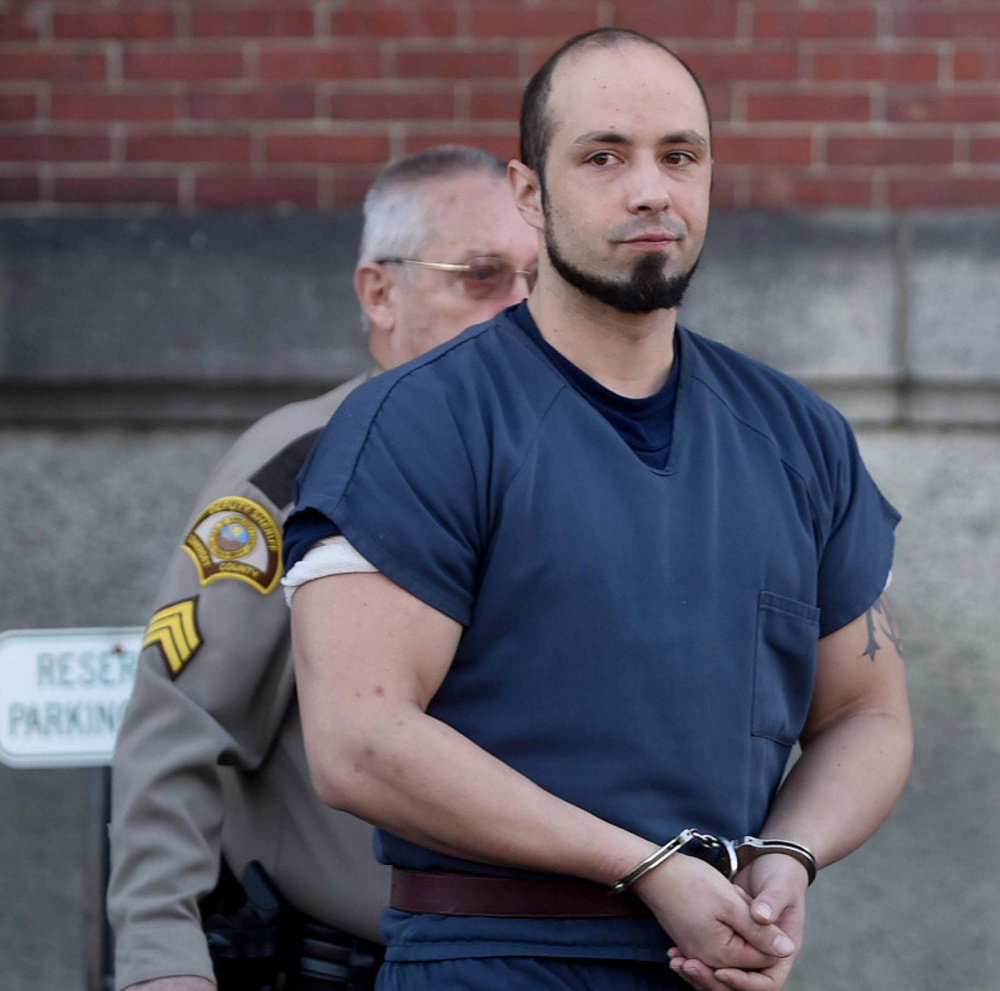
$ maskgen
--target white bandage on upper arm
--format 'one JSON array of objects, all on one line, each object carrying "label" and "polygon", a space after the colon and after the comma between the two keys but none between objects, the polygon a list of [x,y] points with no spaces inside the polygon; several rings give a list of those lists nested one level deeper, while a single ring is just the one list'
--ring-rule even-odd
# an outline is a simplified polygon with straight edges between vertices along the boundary
[{"label": "white bandage on upper arm", "polygon": [[365,573],[377,573],[378,569],[365,559],[349,542],[343,535],[323,539],[314,545],[292,568],[281,580],[286,602],[290,607],[295,590],[302,585],[319,578],[340,574]]}]

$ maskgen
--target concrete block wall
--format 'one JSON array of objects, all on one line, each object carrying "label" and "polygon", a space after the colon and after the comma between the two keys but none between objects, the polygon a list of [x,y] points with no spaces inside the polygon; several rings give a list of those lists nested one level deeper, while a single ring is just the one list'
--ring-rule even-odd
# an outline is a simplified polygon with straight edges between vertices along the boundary
[{"label": "concrete block wall", "polygon": [[[790,985],[793,991],[937,991],[942,986],[993,991],[1000,897],[988,856],[1000,823],[1000,667],[1000,354],[1000,213],[933,210],[909,214],[857,212],[721,213],[714,216],[703,264],[681,317],[685,323],[799,376],[838,404],[854,422],[870,470],[905,518],[899,532],[893,597],[902,622],[917,732],[917,759],[907,792],[887,825],[862,851],[822,873],[810,897],[807,948]],[[365,359],[349,279],[358,224],[355,214],[289,216],[234,213],[196,216],[26,217],[0,220],[0,628],[144,624],[162,562],[178,539],[201,481],[244,423],[286,400],[326,388],[361,367]],[[0,991],[37,987],[82,991],[82,963],[90,949],[84,931],[93,771],[18,771],[0,768]]]}]

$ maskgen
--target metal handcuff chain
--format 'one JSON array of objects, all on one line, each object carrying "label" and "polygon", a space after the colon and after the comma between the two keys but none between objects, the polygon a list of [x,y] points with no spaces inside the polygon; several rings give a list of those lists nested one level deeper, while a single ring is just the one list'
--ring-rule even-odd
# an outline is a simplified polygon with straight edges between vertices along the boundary
[{"label": "metal handcuff chain", "polygon": [[645,875],[664,864],[690,843],[696,842],[706,851],[718,853],[723,859],[714,865],[731,881],[743,869],[759,857],[770,853],[783,853],[798,861],[807,871],[809,885],[815,880],[818,867],[815,857],[807,847],[789,840],[769,839],[746,836],[737,842],[689,827],[655,851],[612,885],[608,892],[613,895],[620,895],[627,891]]}]

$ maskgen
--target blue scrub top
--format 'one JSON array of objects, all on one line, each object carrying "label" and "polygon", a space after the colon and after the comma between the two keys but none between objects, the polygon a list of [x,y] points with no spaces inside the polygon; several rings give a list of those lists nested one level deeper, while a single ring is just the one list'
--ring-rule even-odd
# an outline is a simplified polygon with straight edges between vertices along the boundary
[{"label": "blue scrub top", "polygon": [[[465,627],[452,667],[427,710],[552,793],[659,844],[689,826],[732,837],[759,832],[811,699],[816,641],[861,615],[882,592],[889,572],[897,514],[870,480],[844,418],[800,384],[717,343],[679,327],[677,394],[668,460],[659,467],[648,464],[519,324],[530,318],[525,308],[470,329],[454,341],[355,390],[333,418],[303,470],[287,535],[293,557],[297,526],[326,516],[384,575]],[[660,960],[669,941],[652,920],[445,919],[388,911],[384,920],[392,960],[512,953]],[[510,873],[441,855],[380,831],[379,852],[384,861],[411,868]]]}]

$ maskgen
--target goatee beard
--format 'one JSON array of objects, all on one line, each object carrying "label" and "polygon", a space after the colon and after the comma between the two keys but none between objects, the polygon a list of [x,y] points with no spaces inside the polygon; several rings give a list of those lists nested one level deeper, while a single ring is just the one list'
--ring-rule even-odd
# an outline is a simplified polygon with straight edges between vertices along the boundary
[{"label": "goatee beard", "polygon": [[680,306],[697,267],[698,261],[685,273],[667,277],[663,272],[663,258],[661,253],[655,252],[643,255],[636,262],[628,279],[623,282],[600,278],[589,274],[576,267],[561,255],[548,230],[546,234],[546,250],[553,267],[565,281],[587,295],[591,296],[621,312],[629,314],[647,314],[658,309],[673,309]]}]

